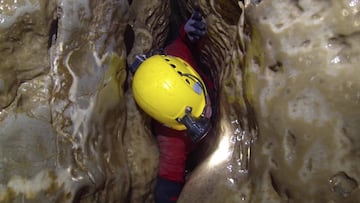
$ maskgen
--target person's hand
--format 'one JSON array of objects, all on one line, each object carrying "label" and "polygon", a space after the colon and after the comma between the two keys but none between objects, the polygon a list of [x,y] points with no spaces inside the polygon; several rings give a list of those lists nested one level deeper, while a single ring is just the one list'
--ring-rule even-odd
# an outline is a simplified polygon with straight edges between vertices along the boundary
[{"label": "person's hand", "polygon": [[196,10],[185,24],[184,29],[186,33],[187,36],[191,42],[195,42],[199,40],[200,38],[206,34],[206,24],[204,19],[201,13],[199,13],[201,12]]}]

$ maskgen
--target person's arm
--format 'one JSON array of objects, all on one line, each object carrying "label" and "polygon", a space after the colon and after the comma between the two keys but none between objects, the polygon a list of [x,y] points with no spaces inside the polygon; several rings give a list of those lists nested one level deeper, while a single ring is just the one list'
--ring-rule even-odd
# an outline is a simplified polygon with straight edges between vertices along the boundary
[{"label": "person's arm", "polygon": [[193,57],[193,55],[191,51],[192,45],[191,47],[190,40],[188,44],[186,35],[182,34],[181,33],[183,29],[181,27],[179,36],[170,44],[166,47],[165,48],[165,54],[178,57],[184,60],[188,63],[194,68],[196,69],[197,68],[196,61]]},{"label": "person's arm", "polygon": [[185,28],[186,22],[182,24],[179,30],[179,34],[178,38],[186,45],[191,48],[193,48],[197,42],[199,40],[193,41],[191,41],[188,36],[187,31],[186,33]]},{"label": "person's arm", "polygon": [[[196,9],[189,19],[186,22],[184,26],[184,33],[181,34],[185,34],[187,39],[192,43],[195,43],[201,39],[206,33],[206,25],[205,20],[202,15],[200,11],[200,9]],[[185,36],[182,37],[185,38]]]},{"label": "person's arm", "polygon": [[204,19],[199,10],[196,10],[186,22],[181,26],[180,25],[179,33],[178,37],[170,44],[165,48],[165,53],[169,55],[176,56],[183,59],[190,64],[193,68],[197,69],[196,60],[194,60],[192,50],[196,50],[196,44],[200,39],[202,37],[206,34],[206,24]]}]

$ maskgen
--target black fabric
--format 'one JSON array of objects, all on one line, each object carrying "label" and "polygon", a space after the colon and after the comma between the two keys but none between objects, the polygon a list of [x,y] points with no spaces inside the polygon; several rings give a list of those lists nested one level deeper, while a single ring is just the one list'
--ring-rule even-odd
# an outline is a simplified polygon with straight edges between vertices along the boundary
[{"label": "black fabric", "polygon": [[155,202],[158,203],[174,203],[178,200],[177,199],[179,196],[183,186],[183,183],[176,182],[164,179],[160,177],[158,177],[155,189]]}]

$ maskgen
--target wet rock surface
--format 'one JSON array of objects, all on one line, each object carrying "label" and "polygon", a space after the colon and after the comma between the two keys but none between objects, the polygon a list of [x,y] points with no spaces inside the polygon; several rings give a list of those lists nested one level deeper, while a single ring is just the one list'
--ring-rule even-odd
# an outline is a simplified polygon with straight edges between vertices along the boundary
[{"label": "wet rock surface", "polygon": [[[357,15],[360,7],[357,1],[263,1],[259,4],[249,6],[246,15],[252,31],[248,52],[249,65],[247,71],[248,86],[247,91],[252,100],[259,128],[259,138],[253,146],[254,153],[252,165],[253,172],[262,174],[264,180],[269,178],[269,188],[273,189],[276,201],[317,202],[357,202],[360,198],[360,194],[356,185],[359,179],[360,171],[358,151],[359,151],[358,126],[360,111],[354,110],[359,108],[359,75],[356,70],[358,66],[359,41],[355,39],[359,30]],[[334,192],[334,177],[341,175],[343,180],[341,192]],[[257,196],[256,199],[263,202],[268,201],[262,197]]]},{"label": "wet rock surface", "polygon": [[188,179],[178,202],[360,202],[359,179],[360,174],[359,137],[360,107],[359,38],[359,2],[355,0],[343,1],[283,1],[279,0],[257,1],[177,1],[176,5],[165,1],[120,0],[92,1],[56,1],[26,0],[17,2],[1,1],[0,14],[0,146],[0,202],[153,202],[153,188],[156,176],[158,151],[149,127],[149,118],[138,109],[133,100],[129,86],[132,77],[127,72],[127,64],[133,62],[134,56],[165,45],[175,19],[185,19],[197,5],[206,17],[208,35],[199,44],[199,60],[203,66],[209,68],[218,86],[219,109],[217,122],[209,140],[198,153],[202,153]]}]

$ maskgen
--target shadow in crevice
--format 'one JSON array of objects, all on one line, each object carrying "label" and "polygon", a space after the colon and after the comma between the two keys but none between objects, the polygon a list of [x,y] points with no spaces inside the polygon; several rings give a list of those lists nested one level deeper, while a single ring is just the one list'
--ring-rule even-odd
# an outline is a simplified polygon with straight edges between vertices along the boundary
[{"label": "shadow in crevice", "polygon": [[185,8],[179,5],[179,1],[170,1],[170,5],[171,13],[169,23],[169,30],[168,35],[165,42],[165,46],[169,44],[174,40],[176,39],[176,38],[179,34],[179,28],[183,25],[190,14],[188,13],[187,13]]},{"label": "shadow in crevice", "polygon": [[56,19],[54,19],[51,23],[50,28],[48,34],[48,49],[54,44],[55,44],[57,37],[58,31],[58,27],[59,21],[57,17]]}]

